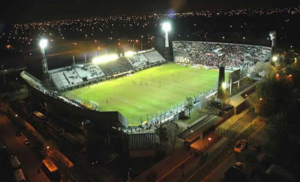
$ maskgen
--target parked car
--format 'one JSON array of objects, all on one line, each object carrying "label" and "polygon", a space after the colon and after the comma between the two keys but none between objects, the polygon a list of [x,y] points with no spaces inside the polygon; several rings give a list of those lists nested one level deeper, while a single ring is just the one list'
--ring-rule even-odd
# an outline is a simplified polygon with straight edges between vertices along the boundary
[{"label": "parked car", "polygon": [[24,138],[24,144],[26,145],[30,145],[30,141],[26,138],[25,140]]},{"label": "parked car", "polygon": [[240,162],[236,162],[236,164],[232,167],[239,170],[243,170],[242,169],[244,165],[244,163]]},{"label": "parked car", "polygon": [[234,150],[235,152],[239,153],[243,152],[241,151],[244,150],[247,146],[248,142],[245,140],[239,140],[236,144]]},{"label": "parked car", "polygon": [[19,137],[20,136],[23,134],[19,131],[16,131],[15,135]]}]

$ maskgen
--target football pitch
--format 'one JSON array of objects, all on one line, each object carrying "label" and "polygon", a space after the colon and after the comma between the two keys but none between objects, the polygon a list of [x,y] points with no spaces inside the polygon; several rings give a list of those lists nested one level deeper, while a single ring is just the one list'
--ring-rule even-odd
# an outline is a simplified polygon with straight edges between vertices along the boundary
[{"label": "football pitch", "polygon": [[121,78],[109,80],[92,85],[73,90],[67,93],[86,100],[95,102],[99,104],[100,109],[107,111],[118,111],[129,120],[129,126],[135,126],[141,124],[141,120],[146,121],[148,116],[151,120],[151,116],[155,116],[176,105],[184,103],[186,97],[191,96],[190,97],[216,87],[218,75],[218,70],[209,70],[202,68],[187,67],[173,63],[169,63],[163,65],[147,69]]}]

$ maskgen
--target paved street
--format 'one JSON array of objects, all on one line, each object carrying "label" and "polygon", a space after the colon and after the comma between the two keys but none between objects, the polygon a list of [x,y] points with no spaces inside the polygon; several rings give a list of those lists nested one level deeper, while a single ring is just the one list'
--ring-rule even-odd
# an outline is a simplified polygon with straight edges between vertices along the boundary
[{"label": "paved street", "polygon": [[18,137],[15,134],[16,130],[17,130],[6,117],[1,114],[0,117],[0,134],[2,139],[10,150],[17,156],[25,173],[26,173],[29,178],[30,182],[50,182],[50,181],[41,169],[39,174],[38,175],[37,171],[42,165],[41,161],[35,158],[34,154],[29,147],[24,144],[24,136]]},{"label": "paved street", "polygon": [[[205,179],[202,180],[202,182],[221,182],[221,181],[223,178],[226,171],[237,162],[237,154],[233,152],[226,158],[225,158],[223,162],[208,175],[207,175]],[[250,135],[248,139],[255,139],[260,140],[261,138],[261,134],[264,133],[264,129],[265,123],[260,121],[256,121],[256,129],[254,133]],[[246,118],[250,116],[245,115]]]}]

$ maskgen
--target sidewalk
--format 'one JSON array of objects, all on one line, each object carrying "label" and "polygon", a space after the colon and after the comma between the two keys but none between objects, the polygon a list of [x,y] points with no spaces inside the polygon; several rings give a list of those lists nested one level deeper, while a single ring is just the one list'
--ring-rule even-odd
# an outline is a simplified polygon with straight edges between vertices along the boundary
[{"label": "sidewalk", "polygon": [[234,115],[228,119],[223,123],[219,126],[218,127],[218,128],[227,129],[237,122],[240,119],[246,114],[249,112],[250,112],[250,108],[245,109],[243,112],[239,113],[241,114]]}]

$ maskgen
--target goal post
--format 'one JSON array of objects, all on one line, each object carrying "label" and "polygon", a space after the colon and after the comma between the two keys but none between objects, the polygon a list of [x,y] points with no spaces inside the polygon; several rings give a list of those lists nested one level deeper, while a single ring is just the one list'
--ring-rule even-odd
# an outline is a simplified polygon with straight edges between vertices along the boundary
[{"label": "goal post", "polygon": [[96,110],[99,108],[99,104],[98,103],[94,101],[90,101],[90,105]]}]

